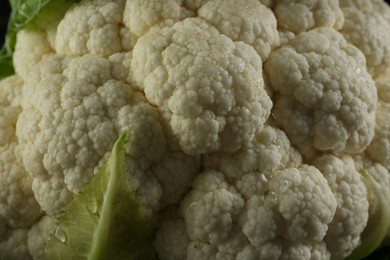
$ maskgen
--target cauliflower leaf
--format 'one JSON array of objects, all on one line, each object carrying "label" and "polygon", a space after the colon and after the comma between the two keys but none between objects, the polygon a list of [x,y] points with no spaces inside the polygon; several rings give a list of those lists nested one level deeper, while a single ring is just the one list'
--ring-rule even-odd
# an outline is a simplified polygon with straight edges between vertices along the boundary
[{"label": "cauliflower leaf", "polygon": [[154,235],[154,229],[145,214],[128,180],[125,156],[125,145],[127,141],[127,134],[123,133],[116,142],[108,158],[99,170],[95,174],[82,192],[76,196],[68,205],[59,219],[56,228],[47,241],[45,250],[47,259],[155,259],[155,254],[152,242]]}]

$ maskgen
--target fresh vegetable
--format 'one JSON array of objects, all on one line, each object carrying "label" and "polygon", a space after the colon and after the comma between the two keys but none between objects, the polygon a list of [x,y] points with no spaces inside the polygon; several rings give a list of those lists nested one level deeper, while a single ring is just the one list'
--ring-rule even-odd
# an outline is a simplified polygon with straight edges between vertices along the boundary
[{"label": "fresh vegetable", "polygon": [[[123,254],[134,258],[138,251],[160,259],[329,259],[362,258],[389,240],[390,157],[390,8],[383,0],[201,0],[82,0],[20,1],[11,2],[13,9],[6,43],[2,50],[0,73],[4,78],[0,82],[0,259],[54,259],[75,254],[78,249],[84,250],[80,259],[115,259],[120,250],[113,246],[127,245]],[[117,206],[110,207],[111,195],[120,197],[119,203],[128,209],[116,212]],[[87,219],[95,222],[76,232],[73,225]],[[97,214],[90,214],[90,206],[96,203]],[[106,180],[99,189],[92,188],[102,179]],[[122,220],[117,222],[115,215],[120,214]],[[109,234],[104,242],[102,232]],[[135,239],[141,246],[131,245]]]}]

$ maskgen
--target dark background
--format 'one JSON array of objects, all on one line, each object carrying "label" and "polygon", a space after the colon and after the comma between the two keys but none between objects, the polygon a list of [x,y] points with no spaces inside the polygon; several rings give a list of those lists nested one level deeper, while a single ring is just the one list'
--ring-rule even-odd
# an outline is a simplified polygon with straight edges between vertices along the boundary
[{"label": "dark background", "polygon": [[[4,36],[6,32],[7,23],[9,14],[10,12],[10,8],[7,0],[1,0],[0,1],[2,1],[0,11],[0,46],[2,46],[4,41]],[[387,3],[390,3],[390,0],[386,0]],[[339,0],[341,1],[343,0]]]},{"label": "dark background", "polygon": [[10,11],[10,9],[9,4],[7,0],[0,0],[2,3],[1,2],[0,13],[0,46],[3,44],[4,40],[4,36],[6,32],[7,22],[8,22],[8,18]]}]

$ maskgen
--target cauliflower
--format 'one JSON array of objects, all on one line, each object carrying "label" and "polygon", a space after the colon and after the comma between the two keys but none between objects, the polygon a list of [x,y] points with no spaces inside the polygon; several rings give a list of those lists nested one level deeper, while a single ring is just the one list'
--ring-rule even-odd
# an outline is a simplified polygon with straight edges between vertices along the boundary
[{"label": "cauliflower", "polygon": [[363,258],[378,247],[390,232],[390,208],[386,203],[390,198],[390,123],[390,7],[384,1],[316,0],[130,0],[50,0],[14,2],[6,41],[0,57],[0,259],[55,259],[72,255],[121,259],[133,254],[164,259],[341,259],[349,257]]}]

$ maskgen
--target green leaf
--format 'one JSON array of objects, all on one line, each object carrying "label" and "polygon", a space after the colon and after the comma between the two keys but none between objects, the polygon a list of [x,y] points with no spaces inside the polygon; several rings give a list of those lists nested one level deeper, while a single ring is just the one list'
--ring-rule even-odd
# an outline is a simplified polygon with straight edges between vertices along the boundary
[{"label": "green leaf", "polygon": [[359,247],[357,247],[347,259],[349,260],[362,259],[368,256],[376,250],[381,244],[386,235],[388,229],[390,224],[390,211],[387,199],[386,200],[388,191],[384,190],[380,184],[366,171],[362,173],[367,185],[368,190],[373,193],[375,200],[371,205],[370,203],[371,210],[370,208],[371,213],[369,217],[368,222],[366,227],[361,235],[361,243]]},{"label": "green leaf", "polygon": [[104,259],[156,259],[153,243],[154,229],[136,196],[128,180],[124,147],[127,140],[127,134],[122,134],[115,144],[109,157],[101,168],[95,174],[82,192],[76,196],[68,205],[59,219],[55,230],[48,240],[45,247],[47,259],[51,260],[64,259],[89,259],[93,260]]},{"label": "green leaf", "polygon": [[71,3],[80,1],[78,0],[13,0],[9,0],[11,7],[11,14],[8,22],[7,33],[5,38],[5,42],[0,51],[0,79],[10,75],[14,74],[14,70],[12,60],[13,53],[15,49],[16,40],[16,36],[19,31],[29,25],[33,20],[37,18],[42,11],[52,3],[61,2],[67,3],[63,6],[65,11],[69,7]]}]

